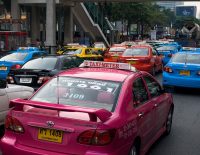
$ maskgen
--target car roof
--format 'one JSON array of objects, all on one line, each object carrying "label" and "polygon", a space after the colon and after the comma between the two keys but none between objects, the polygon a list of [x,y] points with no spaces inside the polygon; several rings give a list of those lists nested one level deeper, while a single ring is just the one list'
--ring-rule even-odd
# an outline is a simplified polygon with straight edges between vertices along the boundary
[{"label": "car roof", "polygon": [[150,45],[134,45],[129,48],[152,48],[152,46]]},{"label": "car roof", "polygon": [[60,76],[68,76],[73,77],[84,78],[100,80],[106,80],[111,81],[122,82],[129,76],[133,74],[134,74],[138,73],[136,72],[125,70],[110,69],[106,68],[73,68],[66,71],[61,72],[59,75]]}]

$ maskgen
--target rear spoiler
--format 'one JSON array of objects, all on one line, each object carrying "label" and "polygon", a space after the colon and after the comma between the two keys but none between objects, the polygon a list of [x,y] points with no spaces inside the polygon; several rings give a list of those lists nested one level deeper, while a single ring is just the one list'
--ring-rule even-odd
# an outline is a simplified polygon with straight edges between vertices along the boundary
[{"label": "rear spoiler", "polygon": [[100,109],[90,108],[74,106],[68,106],[60,104],[51,104],[43,102],[34,101],[28,100],[18,99],[14,99],[16,100],[11,100],[10,103],[9,107],[11,108],[14,107],[17,109],[23,108],[23,105],[33,106],[33,107],[49,109],[50,110],[71,111],[69,112],[79,112],[88,113],[90,117],[91,120],[96,121],[96,117],[97,117],[103,122],[107,121],[111,116],[112,114],[111,112],[105,109]]}]

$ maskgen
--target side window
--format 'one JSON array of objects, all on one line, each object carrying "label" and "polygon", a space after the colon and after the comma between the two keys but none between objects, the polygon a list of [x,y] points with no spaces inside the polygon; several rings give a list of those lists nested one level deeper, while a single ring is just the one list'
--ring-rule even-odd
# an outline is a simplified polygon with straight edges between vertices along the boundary
[{"label": "side window", "polygon": [[45,52],[42,52],[41,51],[40,56],[44,56],[49,55]]},{"label": "side window", "polygon": [[41,56],[40,53],[34,53],[33,52],[32,59],[39,58]]},{"label": "side window", "polygon": [[149,76],[145,76],[144,79],[147,85],[149,91],[152,98],[157,96],[161,95],[162,89],[159,83],[154,80],[154,79]]},{"label": "side window", "polygon": [[156,50],[154,49],[152,49],[152,54],[154,55],[158,55]]},{"label": "side window", "polygon": [[146,102],[148,99],[148,93],[145,87],[143,80],[140,78],[138,78],[138,79],[134,81],[133,86],[133,99],[136,103],[137,106],[139,106]]},{"label": "side window", "polygon": [[86,49],[85,52],[86,56],[87,55],[91,54],[90,50],[88,49]]},{"label": "side window", "polygon": [[68,69],[74,67],[76,67],[76,64],[74,60],[70,58],[65,58],[62,63],[62,65],[61,69],[63,70]]},{"label": "side window", "polygon": [[90,52],[94,55],[98,55],[98,51],[93,50]]}]

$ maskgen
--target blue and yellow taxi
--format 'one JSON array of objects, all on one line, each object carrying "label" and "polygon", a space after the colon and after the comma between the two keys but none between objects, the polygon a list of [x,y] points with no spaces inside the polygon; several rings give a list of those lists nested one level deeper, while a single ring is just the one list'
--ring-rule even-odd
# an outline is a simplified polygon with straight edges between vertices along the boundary
[{"label": "blue and yellow taxi", "polygon": [[17,69],[21,68],[21,66],[30,60],[36,58],[49,54],[45,51],[43,51],[36,47],[19,47],[16,51],[12,51],[14,52],[5,56],[0,59],[0,79],[6,79],[7,76],[11,68],[12,69]]},{"label": "blue and yellow taxi", "polygon": [[172,58],[167,64],[164,68],[163,75],[163,86],[166,87],[170,86],[177,87],[183,87],[196,88],[200,88],[200,52],[196,51],[193,52],[189,51],[185,51],[183,52],[179,52],[175,54]]}]

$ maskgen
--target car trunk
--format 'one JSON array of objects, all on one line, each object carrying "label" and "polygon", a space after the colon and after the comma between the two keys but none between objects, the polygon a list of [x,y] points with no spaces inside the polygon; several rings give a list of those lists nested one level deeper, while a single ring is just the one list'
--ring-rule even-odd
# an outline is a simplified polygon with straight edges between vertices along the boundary
[{"label": "car trunk", "polygon": [[182,76],[191,77],[191,76],[195,77],[199,77],[199,75],[197,75],[198,71],[200,71],[200,65],[194,64],[181,63],[175,64],[174,62],[173,66],[171,66],[172,69],[174,74]]},{"label": "car trunk", "polygon": [[66,106],[62,105],[48,104],[47,103],[41,104],[40,102],[20,100],[11,102],[11,105],[14,104],[15,108],[12,112],[12,116],[19,120],[25,130],[24,133],[19,134],[15,134],[17,141],[17,143],[23,145],[40,149],[67,154],[84,154],[89,149],[90,145],[85,145],[78,143],[78,139],[79,135],[85,131],[90,130],[95,130],[101,121],[95,118],[98,115],[102,115],[101,119],[105,119],[105,117],[109,112],[96,111],[94,110],[77,107]]},{"label": "car trunk", "polygon": [[48,70],[39,70],[23,69],[20,69],[16,70],[11,70],[10,75],[13,75],[14,80],[16,84],[21,84],[29,86],[38,86],[38,81],[39,77],[49,76],[47,75],[51,72]]},{"label": "car trunk", "polygon": [[143,57],[145,56],[141,57],[137,56],[138,57],[134,56],[135,57],[130,56],[132,57],[124,57],[119,60],[122,60],[122,62],[128,63],[132,65],[138,65],[146,63],[149,63],[150,61],[151,60],[147,57]]}]

